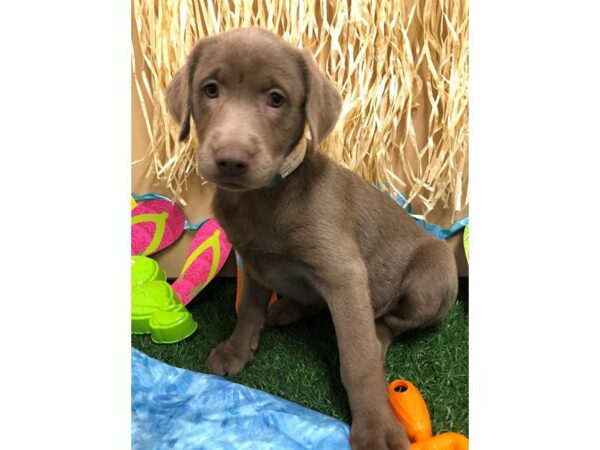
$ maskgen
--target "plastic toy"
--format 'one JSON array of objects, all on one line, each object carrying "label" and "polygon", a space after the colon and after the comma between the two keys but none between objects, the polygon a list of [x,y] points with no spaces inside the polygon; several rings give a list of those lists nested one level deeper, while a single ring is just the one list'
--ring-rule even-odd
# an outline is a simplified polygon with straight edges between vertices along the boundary
[{"label": "plastic toy", "polygon": [[152,341],[162,344],[174,343],[182,340],[194,333],[198,326],[187,309],[180,302],[171,285],[165,281],[166,276],[155,261],[145,256],[133,256],[132,262],[131,326],[133,334],[151,334]]},{"label": "plastic toy", "polygon": [[153,259],[141,256],[132,256],[131,261],[132,266],[131,269],[131,282],[132,286],[139,286],[149,282],[158,280],[162,281],[166,281],[166,275],[157,262]]},{"label": "plastic toy", "polygon": [[149,323],[151,331],[151,337],[153,341],[157,343],[168,344],[178,342],[192,335],[197,329],[198,325],[194,320],[191,314],[183,305],[179,304],[175,308],[167,310],[160,309],[153,314]]},{"label": "plastic toy", "polygon": [[132,324],[132,334],[144,334],[151,333],[150,320],[153,314],[159,310],[170,310],[175,308],[180,303],[176,298],[170,285],[166,281],[151,281],[142,285],[132,286],[131,310]]},{"label": "plastic toy", "polygon": [[229,242],[225,233],[216,220],[211,218],[206,221],[198,230],[191,244],[187,254],[186,260],[179,276],[172,286],[174,290],[177,294],[183,305],[186,305],[214,278],[224,265],[231,250],[232,246]]},{"label": "plastic toy", "polygon": [[429,412],[422,396],[416,387],[408,381],[404,380],[396,380],[388,385],[388,393],[393,412],[396,417],[404,426],[409,439],[412,443],[411,450],[468,450],[468,439],[459,433],[447,432],[436,436],[432,436],[432,432]]},{"label": "plastic toy", "polygon": [[140,202],[131,212],[131,230],[132,236],[131,255],[149,255],[157,252],[169,246],[177,240],[183,233],[185,226],[185,217],[179,208],[173,203],[167,200],[161,199],[154,199]]}]

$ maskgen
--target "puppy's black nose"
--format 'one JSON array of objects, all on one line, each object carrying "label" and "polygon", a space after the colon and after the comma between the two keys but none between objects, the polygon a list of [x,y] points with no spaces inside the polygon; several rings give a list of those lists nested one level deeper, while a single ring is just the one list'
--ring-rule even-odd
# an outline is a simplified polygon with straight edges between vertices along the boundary
[{"label": "puppy's black nose", "polygon": [[244,174],[247,170],[248,166],[247,162],[235,159],[218,159],[217,162],[217,167],[220,173],[227,175],[240,175]]},{"label": "puppy's black nose", "polygon": [[215,161],[218,170],[221,174],[235,176],[242,175],[247,172],[249,164],[249,157],[247,152],[235,147],[228,147],[220,150],[217,154]]}]

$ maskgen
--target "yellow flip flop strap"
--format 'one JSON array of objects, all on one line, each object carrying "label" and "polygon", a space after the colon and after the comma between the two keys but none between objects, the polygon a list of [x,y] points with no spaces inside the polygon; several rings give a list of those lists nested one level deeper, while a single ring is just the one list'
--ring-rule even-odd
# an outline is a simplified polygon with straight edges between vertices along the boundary
[{"label": "yellow flip flop strap", "polygon": [[144,251],[141,255],[147,255],[157,249],[159,246],[164,234],[166,223],[168,217],[168,213],[163,211],[164,212],[153,214],[143,214],[132,217],[131,222],[132,226],[133,225],[144,222],[155,222],[155,230],[154,235],[149,245]]},{"label": "yellow flip flop strap", "polygon": [[203,253],[206,249],[212,248],[213,252],[213,257],[209,273],[202,285],[195,290],[200,290],[204,288],[212,278],[216,275],[218,268],[220,257],[220,246],[219,244],[220,230],[215,230],[215,232],[203,242],[190,254],[185,263],[179,277],[182,278],[187,270],[199,255]]}]

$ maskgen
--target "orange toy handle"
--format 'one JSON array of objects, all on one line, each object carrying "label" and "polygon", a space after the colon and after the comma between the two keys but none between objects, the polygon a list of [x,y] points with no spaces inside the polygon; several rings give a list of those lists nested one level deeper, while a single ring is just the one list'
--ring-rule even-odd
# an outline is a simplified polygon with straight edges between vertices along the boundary
[{"label": "orange toy handle", "polygon": [[[396,380],[388,385],[388,393],[393,412],[396,417],[404,426],[411,443],[427,440],[432,437],[432,433],[429,412],[422,396],[416,387],[411,383],[405,380]],[[437,449],[437,447],[422,447],[425,449]]]},{"label": "orange toy handle", "polygon": [[451,432],[447,432],[433,437],[429,439],[411,444],[410,450],[468,450],[468,439],[464,436],[460,434]]}]

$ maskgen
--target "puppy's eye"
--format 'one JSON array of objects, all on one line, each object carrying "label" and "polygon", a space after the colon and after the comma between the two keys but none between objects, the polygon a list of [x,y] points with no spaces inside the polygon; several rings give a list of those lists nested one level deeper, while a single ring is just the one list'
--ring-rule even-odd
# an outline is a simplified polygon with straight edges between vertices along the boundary
[{"label": "puppy's eye", "polygon": [[285,102],[285,98],[281,95],[275,92],[273,92],[269,94],[267,105],[271,107],[276,108],[280,108]]},{"label": "puppy's eye", "polygon": [[215,98],[218,97],[219,91],[218,92],[218,87],[216,83],[209,83],[204,87],[204,91],[207,97],[211,98]]}]

